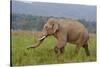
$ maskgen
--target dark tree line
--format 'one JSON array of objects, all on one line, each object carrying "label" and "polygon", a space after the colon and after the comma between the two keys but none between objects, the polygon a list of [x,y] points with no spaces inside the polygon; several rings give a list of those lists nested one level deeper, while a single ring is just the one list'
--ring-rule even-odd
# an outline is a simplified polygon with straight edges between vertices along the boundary
[{"label": "dark tree line", "polygon": [[[12,30],[32,30],[32,31],[39,31],[42,30],[43,26],[47,22],[48,18],[50,18],[50,17],[45,17],[45,16],[32,16],[32,15],[25,15],[25,14],[15,14],[15,13],[11,14],[11,28]],[[89,30],[89,32],[92,32],[95,33],[96,32],[96,21],[87,21],[85,19],[79,19],[80,22],[85,25],[86,28]],[[66,19],[64,17],[60,17],[60,18]],[[57,18],[56,16],[55,18]],[[52,17],[52,16],[51,16]]]},{"label": "dark tree line", "polygon": [[90,32],[96,33],[96,21],[87,21],[84,19],[79,19],[80,22],[85,25],[85,26],[88,30]]}]

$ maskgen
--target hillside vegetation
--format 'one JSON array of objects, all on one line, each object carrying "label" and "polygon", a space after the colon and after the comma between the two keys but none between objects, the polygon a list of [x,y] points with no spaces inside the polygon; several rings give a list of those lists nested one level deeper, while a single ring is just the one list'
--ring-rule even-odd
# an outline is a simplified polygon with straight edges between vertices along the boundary
[{"label": "hillside vegetation", "polygon": [[[41,31],[43,27],[43,26],[47,21],[49,18],[54,16],[51,16],[48,17],[44,16],[36,16],[24,14],[18,14],[12,13],[11,16],[11,29],[14,30],[26,30],[37,31]],[[81,23],[85,25],[85,26],[88,30],[89,32],[96,33],[96,21],[87,21],[84,19],[75,19],[77,20],[81,22]],[[55,18],[60,18],[67,19],[69,18],[61,17],[54,17]]]}]

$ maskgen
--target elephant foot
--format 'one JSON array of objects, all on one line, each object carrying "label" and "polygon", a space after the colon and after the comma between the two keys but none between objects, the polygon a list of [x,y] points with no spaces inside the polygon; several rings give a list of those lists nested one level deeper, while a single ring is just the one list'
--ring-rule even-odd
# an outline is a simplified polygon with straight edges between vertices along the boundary
[{"label": "elephant foot", "polygon": [[59,50],[56,46],[54,49],[56,55],[57,53],[58,55]]},{"label": "elephant foot", "polygon": [[63,54],[64,52],[64,47],[59,48],[55,47],[54,50],[56,54]]}]

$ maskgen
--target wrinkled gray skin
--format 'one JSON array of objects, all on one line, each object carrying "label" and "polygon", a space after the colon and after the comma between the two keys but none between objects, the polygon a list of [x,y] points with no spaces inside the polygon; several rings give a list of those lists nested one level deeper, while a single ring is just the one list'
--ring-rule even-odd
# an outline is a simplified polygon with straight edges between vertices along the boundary
[{"label": "wrinkled gray skin", "polygon": [[64,52],[64,48],[67,42],[71,43],[76,45],[76,49],[75,53],[79,53],[77,52],[79,51],[81,47],[83,47],[87,56],[91,55],[90,54],[88,47],[89,34],[87,30],[84,26],[83,24],[82,24],[78,21],[70,19],[65,19],[67,20],[63,19],[60,19],[50,18],[44,26],[42,32],[42,37],[40,38],[38,43],[27,48],[35,48],[39,46],[47,36],[53,35],[57,40],[57,44],[54,49],[55,53],[60,53],[60,54]]}]

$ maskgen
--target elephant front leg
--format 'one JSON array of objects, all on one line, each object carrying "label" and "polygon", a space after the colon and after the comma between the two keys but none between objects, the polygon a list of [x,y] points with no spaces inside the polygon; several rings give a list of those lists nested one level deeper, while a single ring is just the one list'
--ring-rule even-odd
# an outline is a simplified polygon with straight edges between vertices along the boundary
[{"label": "elephant front leg", "polygon": [[63,54],[64,52],[64,47],[60,48],[60,53]]},{"label": "elephant front leg", "polygon": [[54,49],[55,53],[58,54],[63,54],[64,52],[64,48],[66,41],[59,40],[57,43],[57,44]]},{"label": "elephant front leg", "polygon": [[54,49],[54,50],[57,55],[59,51],[59,50],[56,45]]}]

